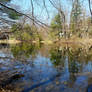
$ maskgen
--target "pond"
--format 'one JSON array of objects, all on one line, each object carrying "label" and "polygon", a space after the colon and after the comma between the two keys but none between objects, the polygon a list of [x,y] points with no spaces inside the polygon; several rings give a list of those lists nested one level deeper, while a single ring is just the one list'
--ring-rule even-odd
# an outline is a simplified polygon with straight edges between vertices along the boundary
[{"label": "pond", "polygon": [[0,44],[0,92],[92,92],[92,49],[91,47],[87,48],[84,45],[84,47],[77,44],[70,44],[72,45],[64,44],[58,45],[56,44],[50,45],[36,44],[22,43],[20,44],[13,45],[9,44]]}]

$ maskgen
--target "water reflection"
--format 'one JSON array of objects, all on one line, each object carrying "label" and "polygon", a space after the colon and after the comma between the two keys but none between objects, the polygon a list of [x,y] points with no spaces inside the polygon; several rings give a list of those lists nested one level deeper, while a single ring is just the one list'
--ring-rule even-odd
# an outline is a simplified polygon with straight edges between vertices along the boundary
[{"label": "water reflection", "polygon": [[38,51],[40,47],[39,46],[39,45],[32,44],[26,43],[21,43],[23,44],[19,44],[13,45],[11,47],[11,51],[14,57],[18,59],[22,59],[23,60],[29,58],[31,56],[33,58],[35,58]]},{"label": "water reflection", "polygon": [[7,44],[0,44],[0,90],[2,90],[2,88],[7,92],[7,90],[10,90],[16,92],[28,92],[32,91],[37,92],[90,92],[92,83],[91,78],[92,80],[92,49],[91,47],[87,48],[81,46],[73,45],[71,46],[67,44],[65,45],[61,44],[63,45],[40,45],[26,43],[22,43],[22,44],[11,45]]}]

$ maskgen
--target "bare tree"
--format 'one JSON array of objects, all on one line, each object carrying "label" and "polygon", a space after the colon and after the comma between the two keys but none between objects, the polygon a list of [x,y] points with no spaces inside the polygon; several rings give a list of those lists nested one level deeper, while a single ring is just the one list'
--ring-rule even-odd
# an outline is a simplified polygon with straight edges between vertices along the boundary
[{"label": "bare tree", "polygon": [[55,1],[51,0],[49,0],[49,1],[53,7],[57,10],[60,15],[62,23],[62,25],[61,25],[63,28],[62,27],[63,31],[65,37],[66,39],[66,19],[65,12],[62,10],[61,5],[62,7],[61,2],[62,1],[58,0],[59,4],[55,4]]},{"label": "bare tree", "polygon": [[32,21],[32,25],[36,24],[34,22],[34,9],[33,0],[31,0],[31,4],[32,10],[32,16],[33,20]]},{"label": "bare tree", "polygon": [[90,13],[91,15],[91,24],[92,22],[92,8],[91,6],[92,2],[91,4],[92,0],[88,0]]},{"label": "bare tree", "polygon": [[[33,11],[32,16],[31,18],[29,15],[28,15],[18,11],[10,7],[9,7],[1,2],[0,1],[0,5],[3,7],[16,13],[19,15],[24,16],[28,18],[38,25],[43,27],[47,26],[45,27],[50,27],[48,25],[42,22],[35,17],[34,18],[34,14],[33,16],[34,11],[32,7],[32,13]],[[32,2],[32,4],[33,4],[33,3]]]}]

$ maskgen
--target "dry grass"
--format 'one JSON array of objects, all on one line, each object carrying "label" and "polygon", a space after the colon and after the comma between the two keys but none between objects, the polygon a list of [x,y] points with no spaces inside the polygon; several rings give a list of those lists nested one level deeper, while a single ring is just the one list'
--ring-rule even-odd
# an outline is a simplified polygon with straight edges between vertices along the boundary
[{"label": "dry grass", "polygon": [[[40,43],[47,44],[51,44],[56,43],[63,44],[61,43],[66,44],[79,44],[87,46],[92,46],[92,38],[87,38],[89,37],[83,38],[79,38],[75,36],[72,37],[68,39],[66,39],[62,38],[64,39],[54,41],[48,40],[41,41]],[[21,43],[21,41],[14,39],[10,39],[12,40],[0,40],[0,43],[5,43],[14,44]],[[34,43],[38,43],[40,41],[31,41]]]},{"label": "dry grass", "polygon": [[73,38],[66,39],[62,39],[59,41],[58,39],[59,44],[60,43],[70,44],[68,43],[72,44],[79,44],[87,46],[92,45],[92,38],[87,38],[89,37],[84,38],[72,37]]},{"label": "dry grass", "polygon": [[0,40],[0,43],[4,43],[15,44],[20,43],[22,41],[14,40]]}]

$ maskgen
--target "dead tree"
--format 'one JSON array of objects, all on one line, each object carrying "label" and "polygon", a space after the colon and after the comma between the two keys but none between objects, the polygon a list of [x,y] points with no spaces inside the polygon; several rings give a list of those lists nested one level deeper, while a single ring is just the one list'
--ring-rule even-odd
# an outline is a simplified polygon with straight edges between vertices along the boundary
[{"label": "dead tree", "polygon": [[[66,17],[64,12],[61,8],[61,3],[59,3],[59,7],[55,5],[54,1],[50,0],[49,1],[54,8],[59,12],[61,19],[62,23],[61,27],[62,26],[63,31],[65,38],[67,38],[66,34],[66,30],[65,25],[66,27],[65,23],[66,25]],[[59,2],[60,2],[60,1],[59,0]]]},{"label": "dead tree", "polygon": [[91,15],[91,24],[92,22],[92,13],[91,2],[92,0],[88,0],[89,6],[90,13]]}]

